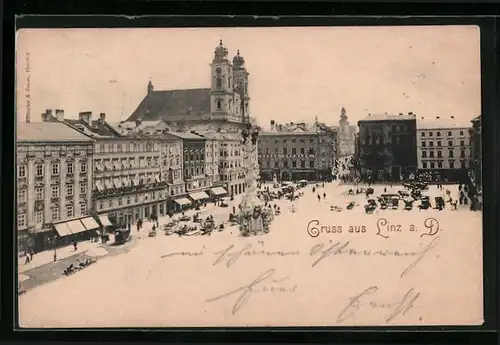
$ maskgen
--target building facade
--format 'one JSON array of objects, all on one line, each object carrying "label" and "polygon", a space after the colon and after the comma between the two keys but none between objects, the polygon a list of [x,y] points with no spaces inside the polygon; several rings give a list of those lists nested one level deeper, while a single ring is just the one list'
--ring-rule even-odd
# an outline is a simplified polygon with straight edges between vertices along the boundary
[{"label": "building facade", "polygon": [[362,179],[374,181],[398,181],[406,179],[413,173],[417,171],[416,119],[416,115],[412,113],[404,114],[400,113],[399,115],[384,114],[380,115],[371,114],[358,122],[359,130],[359,163]]},{"label": "building facade", "polygon": [[473,182],[479,190],[482,189],[482,125],[482,119],[481,114],[470,122],[472,122],[472,128],[470,129],[471,149],[471,160],[472,164],[471,169],[472,178]]},{"label": "building facade", "polygon": [[468,169],[471,168],[472,158],[471,139],[468,126],[457,124],[453,117],[448,119],[437,117],[436,120],[430,120],[420,119],[418,122],[417,134],[418,170],[430,173],[441,181],[456,182],[463,182],[467,177]]},{"label": "building facade", "polygon": [[[22,123],[18,124],[17,143],[17,211],[18,251],[22,254],[29,248],[36,252],[57,246],[56,238],[78,233],[83,227],[79,220],[87,217],[92,204],[91,189],[93,176],[92,171],[93,139],[62,123]],[[54,224],[70,222],[78,222],[79,229],[75,228],[67,234],[60,233],[55,229]],[[55,112],[61,117],[62,109]],[[95,229],[86,229],[84,226],[82,232]]]}]

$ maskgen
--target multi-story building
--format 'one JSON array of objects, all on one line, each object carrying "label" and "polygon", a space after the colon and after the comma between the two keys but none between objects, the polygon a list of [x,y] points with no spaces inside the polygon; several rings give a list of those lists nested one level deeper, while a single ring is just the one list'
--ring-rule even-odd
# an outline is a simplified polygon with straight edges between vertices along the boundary
[{"label": "multi-story building", "polygon": [[[243,168],[243,154],[241,140],[241,134],[237,133],[222,133],[205,133],[206,137],[214,140],[219,143],[218,162],[219,181],[230,195],[237,195],[245,192],[246,188],[245,181],[245,176]],[[217,194],[222,194],[223,190],[218,189]]]},{"label": "multi-story building", "polygon": [[147,94],[126,122],[161,120],[165,121],[173,132],[185,132],[195,130],[200,132],[211,131],[230,131],[237,132],[242,129],[242,107],[246,116],[250,115],[248,84],[248,78],[249,74],[245,66],[245,60],[238,52],[231,62],[228,57],[228,49],[221,43],[215,48],[214,55],[210,68],[211,73],[210,88],[171,90],[156,91],[150,79],[147,89]]},{"label": "multi-story building", "polygon": [[404,114],[400,113],[399,115],[381,114],[382,115],[371,114],[358,122],[359,130],[359,155],[361,174],[363,179],[372,180],[388,180],[397,181],[408,178],[411,174],[416,172],[417,168],[416,125],[416,115],[412,113]]},{"label": "multi-story building", "polygon": [[351,125],[348,120],[346,109],[342,106],[341,113],[339,123],[337,127],[336,127],[338,135],[338,151],[337,153],[338,157],[343,157],[347,156],[354,155],[355,151],[355,135],[357,130],[356,125]]},{"label": "multi-story building", "polygon": [[472,128],[470,129],[471,151],[471,158],[472,164],[471,169],[472,179],[477,188],[480,189],[482,188],[482,146],[481,142],[482,134],[482,121],[481,114],[471,121],[472,123]]},{"label": "multi-story building", "polygon": [[195,204],[210,198],[208,192],[212,186],[212,178],[211,174],[207,174],[205,162],[206,156],[206,138],[199,134],[191,133],[172,133],[170,134],[183,140],[183,172],[185,184],[185,190],[189,199],[186,198],[182,199],[182,202],[176,201],[177,206],[173,205],[174,210],[180,210],[180,207],[187,205],[189,203],[187,202]]},{"label": "multi-story building", "polygon": [[93,176],[92,194],[93,198],[93,210],[103,222],[109,221],[120,224],[134,224],[137,220],[155,216],[161,216],[167,214],[167,201],[169,197],[168,181],[162,179],[161,138],[142,135],[122,135],[114,130],[106,121],[105,114],[101,113],[99,119],[93,121],[91,112],[81,112],[78,119],[65,119],[61,116],[54,118],[46,116],[46,121],[56,121],[63,122],[94,139]]},{"label": "multi-story building", "polygon": [[267,132],[263,132],[259,134],[258,143],[258,153],[260,170],[262,179],[266,180],[270,180],[275,177],[279,180],[325,180],[332,178],[332,169],[335,163],[335,152],[337,145],[337,140],[336,131],[316,121],[312,126],[302,123],[292,123],[284,125],[277,124],[271,120],[271,130]]},{"label": "multi-story building", "polygon": [[[89,215],[89,210],[91,203],[93,139],[62,123],[32,123],[19,123],[17,137],[17,216],[18,250],[21,254],[26,251],[29,245],[35,252],[51,248],[69,238],[73,235],[78,236],[88,230],[94,230],[99,226]],[[63,110],[56,110],[56,116],[63,116]]]},{"label": "multi-story building", "polygon": [[419,171],[428,172],[442,181],[455,182],[464,182],[467,178],[467,171],[471,165],[471,140],[468,125],[460,124],[453,116],[448,119],[440,117],[433,119],[426,119],[422,118],[417,121],[417,151],[418,167]]}]

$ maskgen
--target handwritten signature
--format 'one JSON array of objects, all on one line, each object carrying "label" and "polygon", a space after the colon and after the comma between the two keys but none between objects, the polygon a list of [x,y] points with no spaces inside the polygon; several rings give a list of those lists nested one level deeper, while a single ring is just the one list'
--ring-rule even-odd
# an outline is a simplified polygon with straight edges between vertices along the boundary
[{"label": "handwritten signature", "polygon": [[335,255],[369,256],[375,256],[414,257],[415,259],[401,274],[401,279],[420,263],[425,256],[436,246],[440,238],[435,236],[423,250],[419,251],[379,250],[361,249],[350,248],[351,242],[347,241],[343,243],[339,242],[332,244],[329,248],[324,249],[324,243],[317,244],[312,247],[310,251],[310,256],[318,256],[316,260],[312,263],[312,268],[328,257]]},{"label": "handwritten signature", "polygon": [[348,303],[337,316],[337,322],[341,323],[352,317],[363,307],[382,310],[389,310],[388,314],[385,318],[385,322],[390,322],[400,315],[406,315],[413,307],[414,303],[420,296],[420,292],[416,292],[414,288],[409,289],[400,300],[390,303],[383,303],[377,302],[369,298],[368,296],[372,295],[378,291],[378,286],[371,286],[355,296],[350,298]]},{"label": "handwritten signature", "polygon": [[279,285],[274,286],[264,285],[264,282],[278,284],[290,278],[289,277],[285,277],[278,279],[272,279],[275,273],[275,269],[269,269],[260,275],[250,283],[213,298],[206,300],[208,302],[212,302],[234,296],[238,296],[232,308],[232,314],[235,315],[248,301],[251,295],[258,292],[271,293],[294,293],[297,288],[297,284],[290,287]]}]

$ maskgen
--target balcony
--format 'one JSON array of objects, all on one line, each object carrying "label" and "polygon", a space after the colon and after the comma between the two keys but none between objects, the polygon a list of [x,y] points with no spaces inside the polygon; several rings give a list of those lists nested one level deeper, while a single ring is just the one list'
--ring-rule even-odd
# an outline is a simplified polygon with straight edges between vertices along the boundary
[{"label": "balcony", "polygon": [[43,175],[41,176],[35,176],[35,182],[44,182],[44,177]]},{"label": "balcony", "polygon": [[51,197],[50,199],[51,203],[59,203],[60,199],[60,197],[58,196],[56,197]]},{"label": "balcony", "polygon": [[68,201],[73,200],[74,199],[74,195],[66,195],[65,200]]}]

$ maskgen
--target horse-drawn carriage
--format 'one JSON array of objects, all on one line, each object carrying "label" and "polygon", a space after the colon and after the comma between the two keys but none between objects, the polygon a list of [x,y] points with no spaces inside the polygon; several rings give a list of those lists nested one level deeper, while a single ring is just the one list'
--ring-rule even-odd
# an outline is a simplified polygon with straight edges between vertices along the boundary
[{"label": "horse-drawn carriage", "polygon": [[114,243],[118,245],[121,244],[122,244],[130,240],[130,229],[127,227],[125,225],[114,230]]}]

